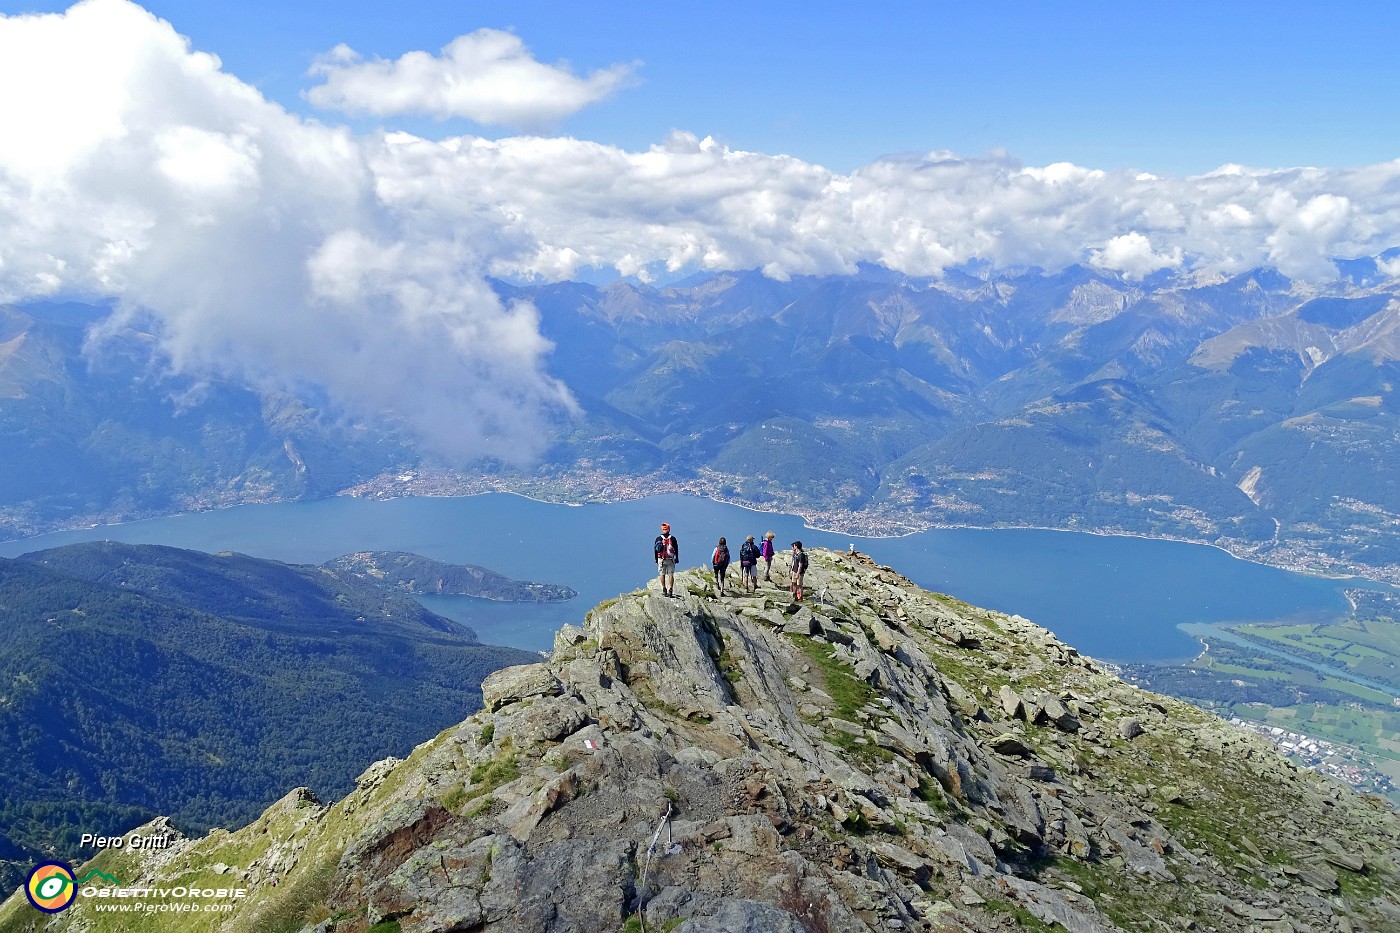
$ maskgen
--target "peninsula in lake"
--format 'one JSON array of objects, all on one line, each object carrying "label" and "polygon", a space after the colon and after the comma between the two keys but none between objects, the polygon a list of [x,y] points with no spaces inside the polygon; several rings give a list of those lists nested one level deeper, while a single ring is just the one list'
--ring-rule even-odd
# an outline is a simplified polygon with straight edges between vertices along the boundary
[{"label": "peninsula in lake", "polygon": [[507,602],[556,602],[569,600],[578,595],[577,591],[566,586],[515,580],[480,566],[448,564],[407,552],[387,551],[367,551],[344,555],[327,562],[323,566],[365,582],[392,588],[414,595],[462,595]]}]

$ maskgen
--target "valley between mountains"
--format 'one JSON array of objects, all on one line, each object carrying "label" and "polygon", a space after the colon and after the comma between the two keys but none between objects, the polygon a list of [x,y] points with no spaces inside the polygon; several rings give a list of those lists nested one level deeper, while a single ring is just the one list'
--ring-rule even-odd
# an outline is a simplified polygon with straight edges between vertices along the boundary
[{"label": "valley between mountains", "polygon": [[685,490],[763,509],[797,512],[822,527],[888,534],[937,525],[1059,528],[1201,541],[1277,566],[1400,581],[1400,487],[1391,468],[1400,440],[1395,384],[1400,376],[1400,287],[1383,258],[1349,262],[1327,287],[1294,282],[1266,268],[1217,279],[1165,272],[1134,281],[1094,268],[989,270],[975,265],[920,279],[869,266],[850,276],[801,276],[779,282],[756,272],[711,273],[661,290],[629,282],[495,287],[505,301],[531,303],[553,348],[549,368],[578,402],[578,415],[553,425],[544,457],[532,466],[452,461],[420,447],[395,417],[347,422],[312,397],[163,375],[149,339],[119,331],[85,350],[85,334],[108,313],[99,307],[37,303],[0,311],[0,437],[15,454],[0,465],[0,532],[10,535],[238,503],[353,495],[451,495],[496,488],[569,501],[629,498],[649,492]]}]

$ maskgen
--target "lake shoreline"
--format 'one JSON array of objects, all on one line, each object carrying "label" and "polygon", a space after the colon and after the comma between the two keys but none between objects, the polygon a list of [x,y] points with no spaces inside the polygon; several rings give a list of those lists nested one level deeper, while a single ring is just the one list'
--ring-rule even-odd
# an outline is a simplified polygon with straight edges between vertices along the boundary
[{"label": "lake shoreline", "polygon": [[1308,609],[1344,617],[1350,608],[1337,580],[1295,573],[1235,557],[1222,548],[1136,535],[1093,534],[1042,528],[932,528],[916,534],[874,537],[839,535],[811,527],[806,516],[758,509],[685,493],[572,507],[515,491],[503,495],[341,497],[201,512],[67,532],[0,545],[4,556],[80,541],[110,539],[211,551],[238,551],[291,563],[318,564],[346,554],[364,551],[407,551],[437,561],[486,567],[505,576],[568,586],[580,594],[565,603],[499,603],[497,610],[462,605],[463,621],[479,631],[483,641],[538,650],[549,646],[556,629],[596,603],[642,586],[656,573],[650,550],[657,522],[663,517],[679,530],[685,564],[695,563],[721,534],[741,541],[743,534],[774,530],[782,543],[799,538],[809,545],[846,551],[851,544],[924,587],[985,608],[1030,618],[1088,655],[1129,661],[1184,658],[1200,650],[1197,642],[1175,628],[1178,622],[1275,619]]},{"label": "lake shoreline", "polygon": [[359,498],[386,499],[416,496],[449,497],[477,495],[493,492],[515,495],[537,503],[575,507],[591,504],[613,504],[640,500],[654,495],[673,494],[690,495],[766,515],[796,515],[813,531],[873,540],[906,538],[930,530],[1027,530],[1182,543],[1210,547],[1241,561],[1330,580],[1362,580],[1400,589],[1400,573],[1390,567],[1391,578],[1385,577],[1386,569],[1346,564],[1340,570],[1329,570],[1299,561],[1266,559],[1260,552],[1200,538],[1129,531],[1110,527],[1069,527],[1007,523],[983,524],[931,520],[912,513],[829,512],[789,501],[768,506],[747,499],[726,497],[710,490],[723,486],[722,477],[714,476],[696,480],[663,479],[642,481],[629,477],[588,475],[589,492],[581,497],[531,484],[527,493],[518,483],[507,483],[498,478],[429,472],[413,478],[439,491],[408,491],[398,476],[383,476],[336,493]]},{"label": "lake shoreline", "polygon": [[[380,501],[421,498],[458,499],[493,494],[511,495],[536,504],[577,508],[589,505],[609,505],[640,501],[651,496],[673,494],[691,496],[767,516],[796,516],[814,532],[872,541],[903,540],[931,530],[1006,531],[1035,531],[1186,544],[1211,548],[1243,562],[1337,582],[1363,581],[1400,591],[1400,581],[1384,577],[1381,569],[1350,566],[1345,570],[1327,570],[1295,561],[1267,560],[1257,553],[1202,539],[1113,529],[1001,523],[987,524],[935,521],[902,512],[897,519],[881,514],[846,513],[844,521],[824,525],[821,511],[794,505],[768,507],[745,499],[732,499],[697,488],[695,483],[667,480],[641,485],[624,494],[596,491],[583,498],[558,495],[536,488],[529,491],[491,479],[464,477],[458,474],[427,471],[405,482],[402,475],[385,475],[327,496],[304,499],[257,499],[185,511],[142,513],[94,523],[89,516],[17,538],[0,538],[0,546],[9,546],[66,532],[87,532],[102,528],[119,528],[147,521],[205,515],[249,506],[325,502],[342,497]],[[384,482],[390,480],[397,486],[425,481],[434,491],[385,488]],[[846,521],[855,521],[870,517],[885,527],[853,529]]]}]

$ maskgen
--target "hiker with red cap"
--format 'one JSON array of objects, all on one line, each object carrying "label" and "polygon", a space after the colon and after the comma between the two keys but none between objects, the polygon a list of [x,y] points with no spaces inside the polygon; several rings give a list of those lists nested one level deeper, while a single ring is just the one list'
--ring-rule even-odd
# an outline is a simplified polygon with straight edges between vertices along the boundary
[{"label": "hiker with red cap", "polygon": [[660,580],[664,596],[673,597],[675,568],[679,553],[677,539],[671,535],[670,524],[663,522],[661,526],[661,533],[656,537],[654,545],[654,555],[657,562]]}]

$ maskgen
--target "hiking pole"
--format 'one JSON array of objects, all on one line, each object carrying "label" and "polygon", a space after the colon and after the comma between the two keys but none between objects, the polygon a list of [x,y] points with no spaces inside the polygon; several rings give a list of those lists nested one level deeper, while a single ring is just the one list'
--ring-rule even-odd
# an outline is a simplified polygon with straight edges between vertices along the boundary
[{"label": "hiking pole", "polygon": [[639,893],[637,913],[636,914],[643,933],[646,933],[645,919],[643,913],[645,905],[646,890],[652,857],[655,851],[662,829],[668,825],[673,811],[673,804],[669,803],[667,809],[656,829],[647,848],[642,871],[641,889]]}]

